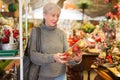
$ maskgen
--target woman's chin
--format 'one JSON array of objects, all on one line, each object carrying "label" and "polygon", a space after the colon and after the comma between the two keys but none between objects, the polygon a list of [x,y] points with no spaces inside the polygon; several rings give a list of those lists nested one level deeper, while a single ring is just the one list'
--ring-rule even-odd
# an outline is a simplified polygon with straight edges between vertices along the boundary
[{"label": "woman's chin", "polygon": [[51,24],[51,26],[56,26],[56,24]]}]

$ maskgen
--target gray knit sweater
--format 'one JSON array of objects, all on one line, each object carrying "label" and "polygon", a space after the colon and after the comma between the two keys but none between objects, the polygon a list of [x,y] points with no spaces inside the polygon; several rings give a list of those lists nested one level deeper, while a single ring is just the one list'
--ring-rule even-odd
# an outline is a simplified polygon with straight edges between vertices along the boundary
[{"label": "gray knit sweater", "polygon": [[41,43],[42,53],[37,52],[36,49],[36,30],[33,28],[31,32],[32,38],[30,52],[31,57],[30,55],[30,57],[32,62],[36,64],[41,66],[40,72],[39,75],[40,76],[39,79],[39,80],[43,80],[40,77],[47,78],[53,78],[65,73],[66,69],[65,71],[65,65],[63,64],[59,64],[61,63],[54,62],[53,55],[53,54],[58,53],[62,53],[68,49],[68,45],[66,36],[64,32],[56,27],[45,26],[43,23],[41,26]]}]

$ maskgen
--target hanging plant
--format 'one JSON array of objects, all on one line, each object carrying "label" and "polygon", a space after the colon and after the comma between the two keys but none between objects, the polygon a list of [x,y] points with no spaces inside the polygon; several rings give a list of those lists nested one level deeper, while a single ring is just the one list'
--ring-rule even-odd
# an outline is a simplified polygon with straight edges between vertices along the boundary
[{"label": "hanging plant", "polygon": [[82,9],[83,17],[84,20],[84,15],[85,9],[91,8],[90,7],[92,4],[93,3],[89,0],[80,0],[77,4],[78,9]]},{"label": "hanging plant", "polygon": [[89,8],[92,4],[93,3],[89,0],[81,0],[77,3],[77,7],[80,9],[85,9]]},{"label": "hanging plant", "polygon": [[17,9],[17,5],[14,3],[12,3],[8,5],[8,10],[11,12],[15,12]]}]

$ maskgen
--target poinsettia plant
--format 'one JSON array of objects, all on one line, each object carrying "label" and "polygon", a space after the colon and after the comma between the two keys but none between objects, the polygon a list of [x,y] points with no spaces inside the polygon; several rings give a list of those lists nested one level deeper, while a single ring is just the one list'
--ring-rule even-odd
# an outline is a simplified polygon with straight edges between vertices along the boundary
[{"label": "poinsettia plant", "polygon": [[[17,40],[18,42],[19,34],[19,30],[18,29],[14,27],[15,28],[11,28],[10,26],[5,25],[1,27],[0,32],[0,42],[3,43],[10,43],[11,40],[13,40],[11,41],[15,43]],[[11,39],[10,39],[10,38],[11,38]]]}]

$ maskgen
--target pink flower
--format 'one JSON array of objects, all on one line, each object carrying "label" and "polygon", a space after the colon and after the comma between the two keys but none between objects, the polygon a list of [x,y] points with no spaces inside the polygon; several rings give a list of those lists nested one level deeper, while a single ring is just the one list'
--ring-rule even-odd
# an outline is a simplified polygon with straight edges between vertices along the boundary
[{"label": "pink flower", "polygon": [[113,15],[111,12],[109,12],[106,14],[107,18],[112,19],[113,19],[114,16]]}]

